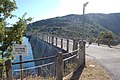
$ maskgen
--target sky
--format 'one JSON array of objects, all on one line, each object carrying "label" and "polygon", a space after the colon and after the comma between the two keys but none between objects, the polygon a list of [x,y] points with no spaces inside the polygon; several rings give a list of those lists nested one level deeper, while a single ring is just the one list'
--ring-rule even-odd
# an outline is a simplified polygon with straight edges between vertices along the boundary
[{"label": "sky", "polygon": [[[25,12],[27,13],[26,17],[31,17],[33,18],[33,22],[39,20],[50,18],[61,16],[64,16],[70,14],[77,14],[82,15],[83,11],[83,4],[87,2],[88,2],[90,3],[86,5],[85,10],[85,14],[92,13],[107,13],[105,14],[112,13],[120,13],[120,0],[16,0],[16,2],[18,9],[12,13],[18,16],[18,17],[22,17],[22,16]],[[15,19],[10,21],[13,22],[17,20],[17,19],[13,18]]]}]

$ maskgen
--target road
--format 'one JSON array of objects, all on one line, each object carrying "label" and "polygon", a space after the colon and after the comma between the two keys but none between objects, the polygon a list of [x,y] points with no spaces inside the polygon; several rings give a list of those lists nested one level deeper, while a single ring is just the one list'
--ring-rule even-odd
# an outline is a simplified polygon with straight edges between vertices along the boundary
[{"label": "road", "polygon": [[106,70],[110,76],[111,76],[113,80],[120,80],[120,49],[116,48],[110,48],[107,46],[105,46],[101,45],[103,46],[98,46],[94,44],[90,45],[87,49],[86,47],[86,54],[95,58],[96,61],[105,69],[106,69]]}]

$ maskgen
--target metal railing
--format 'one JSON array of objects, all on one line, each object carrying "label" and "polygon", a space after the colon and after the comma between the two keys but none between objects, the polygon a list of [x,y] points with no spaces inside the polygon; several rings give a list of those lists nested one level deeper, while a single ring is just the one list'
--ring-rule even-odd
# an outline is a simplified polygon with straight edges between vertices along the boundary
[{"label": "metal railing", "polygon": [[[65,49],[69,51],[66,53],[58,53],[57,55],[51,56],[46,57],[32,60],[20,62],[14,63],[12,63],[12,65],[21,64],[21,63],[23,64],[31,62],[38,62],[42,64],[38,65],[34,66],[36,67],[30,67],[21,69],[13,70],[9,69],[11,68],[9,64],[9,63],[6,65],[8,69],[8,72],[6,73],[13,74],[13,76],[12,77],[8,76],[7,75],[7,80],[9,77],[13,79],[9,79],[11,80],[15,80],[20,79],[21,76],[24,77],[21,79],[28,80],[46,80],[44,79],[53,80],[61,80],[63,77],[64,76],[68,75],[70,72],[75,71],[73,70],[79,66],[77,65],[84,65],[85,63],[85,43],[83,42],[79,42],[79,46],[78,47],[78,42],[75,40],[71,41],[73,42],[73,48],[70,53],[69,46],[71,45],[68,43],[71,42],[67,39],[65,40],[69,42],[64,42],[63,42],[62,38],[61,40],[61,44],[60,42],[61,46],[59,47],[63,48],[63,43],[66,43],[66,47],[68,47]],[[53,45],[59,44],[57,40],[55,39],[57,38],[46,37],[46,39],[44,38],[42,38],[43,40],[52,44]],[[20,77],[20,72],[22,69],[22,74]],[[38,37],[40,38],[39,35]],[[51,38],[51,42],[50,40]]]},{"label": "metal railing", "polygon": [[[40,61],[44,60],[51,59],[55,58],[55,60],[54,62],[50,62],[45,64],[37,65],[39,66],[32,67],[21,69],[13,70],[13,80],[21,79],[20,78],[20,72],[22,69],[23,75],[22,74],[23,78],[23,79],[27,80],[31,79],[35,80],[33,79],[39,79],[37,80],[42,79],[40,80],[49,79],[56,80],[56,73],[57,75],[56,70],[57,69],[56,66],[57,65],[56,62],[57,61],[56,58],[58,57],[56,54],[55,56],[51,56],[38,59],[32,60],[21,62],[23,64],[31,62]],[[63,60],[62,58],[63,66],[63,76],[65,76],[69,74],[70,74],[70,72],[74,71],[74,69],[78,67],[79,64],[78,63],[76,60],[78,56],[79,49],[76,50],[68,53],[63,53]],[[20,64],[20,62],[16,62],[18,63],[12,63],[12,65]]]},{"label": "metal railing", "polygon": [[[44,78],[42,79],[50,78],[54,79],[55,73],[55,68],[54,70],[55,66],[55,62],[50,62],[48,63],[47,63],[35,66],[36,67],[32,67],[21,69],[13,70],[13,78],[14,80],[19,79],[20,79],[20,72],[22,69],[23,75],[22,76],[24,77],[22,78],[27,80],[32,79],[40,79]],[[41,61],[42,63],[42,61],[52,59],[58,57],[56,56],[48,56],[50,57],[46,57],[32,60],[20,62],[14,63],[12,63],[12,65],[21,64],[19,63],[26,64],[24,63],[34,62],[39,61],[37,62]]]},{"label": "metal railing", "polygon": [[[55,46],[65,50],[69,52],[75,50],[73,49],[74,43],[73,45],[74,40],[69,39],[61,38],[54,36],[50,36],[42,34],[34,34],[34,36],[35,36],[46,42],[47,42]],[[77,39],[77,41],[78,41],[78,40]]]},{"label": "metal railing", "polygon": [[73,51],[68,53],[64,53],[63,55],[65,58],[63,60],[63,64],[64,68],[63,75],[64,77],[71,73],[72,72],[77,68],[78,68],[79,62],[78,64],[78,60],[79,48]]}]

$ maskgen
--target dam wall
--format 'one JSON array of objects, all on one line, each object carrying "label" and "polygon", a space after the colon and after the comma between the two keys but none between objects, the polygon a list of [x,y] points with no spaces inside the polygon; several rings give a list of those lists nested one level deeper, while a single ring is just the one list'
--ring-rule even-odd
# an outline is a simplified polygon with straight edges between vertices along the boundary
[{"label": "dam wall", "polygon": [[[32,47],[33,55],[34,59],[39,59],[40,58],[47,57],[55,55],[57,55],[58,52],[62,52],[65,53],[66,51],[49,43],[45,41],[44,41],[41,39],[35,36],[31,36],[29,39]],[[39,61],[35,62],[36,67],[38,65],[39,65],[54,61],[56,60],[54,59],[50,59],[48,60]]]}]

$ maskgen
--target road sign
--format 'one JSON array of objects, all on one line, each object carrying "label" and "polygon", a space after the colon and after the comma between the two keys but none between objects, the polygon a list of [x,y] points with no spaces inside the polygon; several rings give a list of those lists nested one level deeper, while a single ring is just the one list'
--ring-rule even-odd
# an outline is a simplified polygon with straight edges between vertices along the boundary
[{"label": "road sign", "polygon": [[13,44],[13,53],[16,55],[28,55],[28,52],[27,45],[21,44]]}]

